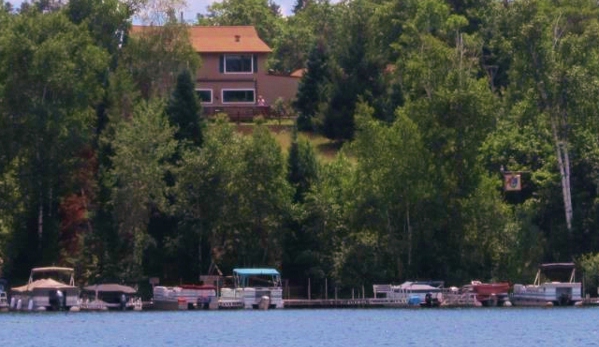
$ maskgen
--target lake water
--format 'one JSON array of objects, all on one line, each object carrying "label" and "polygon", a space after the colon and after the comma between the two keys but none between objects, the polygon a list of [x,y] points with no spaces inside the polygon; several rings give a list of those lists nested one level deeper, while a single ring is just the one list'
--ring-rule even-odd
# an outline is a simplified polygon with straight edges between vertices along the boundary
[{"label": "lake water", "polygon": [[246,311],[120,312],[80,313],[0,313],[0,340],[3,346],[35,347],[92,346],[225,346],[235,347],[256,346],[262,347],[351,346],[532,346],[599,346],[599,307],[577,308],[510,308],[439,309],[346,309]]}]

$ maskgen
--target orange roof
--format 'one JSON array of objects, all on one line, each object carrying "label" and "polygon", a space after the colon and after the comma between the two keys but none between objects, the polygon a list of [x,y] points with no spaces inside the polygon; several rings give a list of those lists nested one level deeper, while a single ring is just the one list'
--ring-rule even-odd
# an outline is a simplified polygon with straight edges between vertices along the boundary
[{"label": "orange roof", "polygon": [[192,45],[197,52],[202,53],[248,52],[257,53],[268,53],[273,50],[261,40],[253,26],[192,26],[190,29],[190,38]]},{"label": "orange roof", "polygon": [[[268,53],[273,51],[265,42],[261,40],[253,26],[189,26],[189,34],[191,43],[196,52],[203,53],[240,53],[244,52],[255,53]],[[138,33],[149,30],[154,27],[142,26],[133,26],[131,33]]]}]

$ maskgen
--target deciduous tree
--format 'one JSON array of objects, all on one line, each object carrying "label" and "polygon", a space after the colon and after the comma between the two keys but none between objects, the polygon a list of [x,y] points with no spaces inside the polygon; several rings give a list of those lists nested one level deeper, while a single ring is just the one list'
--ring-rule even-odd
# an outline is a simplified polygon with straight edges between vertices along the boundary
[{"label": "deciduous tree", "polygon": [[169,161],[177,147],[174,138],[174,129],[169,125],[164,112],[164,106],[162,102],[154,100],[136,106],[131,120],[123,123],[117,130],[113,145],[115,153],[112,159],[113,166],[110,172],[113,184],[112,201],[114,208],[114,216],[120,237],[123,242],[121,251],[123,276],[128,279],[138,279],[143,273],[142,262],[145,251],[153,241],[149,236],[147,230],[152,211],[156,210],[164,212],[168,210],[167,193],[167,186],[164,178],[170,167]]}]

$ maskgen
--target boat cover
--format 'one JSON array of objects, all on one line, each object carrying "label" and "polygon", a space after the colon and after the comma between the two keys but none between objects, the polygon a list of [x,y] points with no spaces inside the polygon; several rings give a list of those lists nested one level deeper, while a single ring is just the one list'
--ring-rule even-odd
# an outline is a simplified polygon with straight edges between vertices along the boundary
[{"label": "boat cover", "polygon": [[539,266],[539,268],[544,269],[571,269],[575,268],[575,264],[573,263],[544,263]]},{"label": "boat cover", "polygon": [[233,270],[234,273],[238,275],[244,276],[259,275],[279,275],[279,273],[276,269],[268,268],[238,268]]},{"label": "boat cover", "polygon": [[90,292],[113,292],[118,293],[133,294],[137,292],[134,288],[127,286],[119,284],[113,283],[107,283],[103,284],[99,284],[87,286],[84,287],[84,290]]},{"label": "boat cover", "polygon": [[22,293],[35,290],[33,289],[54,289],[75,288],[71,286],[57,281],[52,279],[39,279],[28,284],[18,287],[11,288],[12,291]]},{"label": "boat cover", "polygon": [[67,272],[71,273],[75,271],[74,270],[73,268],[63,267],[40,267],[38,268],[34,268],[30,271],[33,273],[52,272]]}]

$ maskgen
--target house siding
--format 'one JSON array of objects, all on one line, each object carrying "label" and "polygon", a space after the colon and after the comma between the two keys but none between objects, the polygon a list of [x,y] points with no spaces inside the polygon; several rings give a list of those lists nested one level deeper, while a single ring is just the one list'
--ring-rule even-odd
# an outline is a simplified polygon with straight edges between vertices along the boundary
[{"label": "house siding", "polygon": [[268,104],[272,104],[279,98],[289,101],[294,99],[296,95],[299,81],[298,77],[272,75],[268,74],[266,69],[267,55],[263,53],[253,53],[256,57],[258,61],[258,71],[254,73],[241,73],[237,74],[220,72],[220,57],[226,53],[208,53],[202,55],[202,66],[199,70],[197,76],[196,89],[211,89],[213,92],[213,102],[209,105],[214,106],[226,106],[231,104],[222,102],[222,89],[251,89],[255,90],[255,96],[262,95]]},{"label": "house siding", "polygon": [[[197,74],[196,89],[211,89],[213,93],[213,98],[212,103],[206,105],[217,107],[222,106],[224,107],[231,106],[231,103],[222,103],[222,91],[230,89],[253,89],[255,92],[255,100],[261,94],[269,105],[280,98],[287,101],[293,100],[296,96],[300,78],[289,76],[270,75],[267,70],[267,61],[269,52],[235,52],[199,52],[202,60],[202,65]],[[221,56],[228,54],[253,54],[257,60],[257,66],[257,70],[252,73],[227,73],[221,72]]]}]

